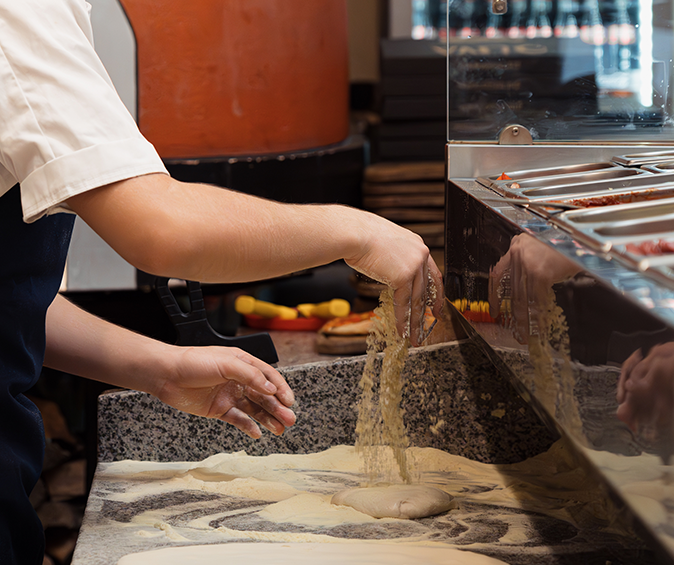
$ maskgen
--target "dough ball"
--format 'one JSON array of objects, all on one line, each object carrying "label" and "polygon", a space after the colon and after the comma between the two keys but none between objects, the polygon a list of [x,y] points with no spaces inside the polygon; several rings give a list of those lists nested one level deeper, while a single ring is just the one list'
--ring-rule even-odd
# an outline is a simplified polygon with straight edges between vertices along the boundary
[{"label": "dough ball", "polygon": [[423,485],[390,485],[392,486],[349,489],[338,492],[331,499],[332,504],[336,505],[349,506],[361,512],[377,518],[391,517],[389,518],[413,519],[431,516],[447,511],[457,506],[453,497],[447,493],[437,488]]}]

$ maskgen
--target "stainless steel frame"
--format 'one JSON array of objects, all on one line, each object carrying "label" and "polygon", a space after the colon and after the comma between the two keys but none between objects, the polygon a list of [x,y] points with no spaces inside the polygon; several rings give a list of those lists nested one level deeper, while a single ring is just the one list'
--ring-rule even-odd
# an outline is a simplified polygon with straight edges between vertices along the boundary
[{"label": "stainless steel frame", "polygon": [[[512,370],[514,385],[528,398],[546,420],[568,437],[630,510],[666,563],[674,563],[674,507],[669,503],[671,479],[662,480],[673,474],[674,428],[651,428],[647,434],[631,432],[617,417],[616,387],[624,361],[640,348],[646,356],[656,344],[674,342],[674,256],[640,256],[630,252],[626,244],[661,238],[674,238],[674,198],[562,212],[505,203],[502,193],[522,198],[523,203],[541,198],[566,200],[600,194],[621,194],[607,189],[605,182],[549,185],[545,194],[531,194],[535,186],[516,193],[500,188],[496,179],[503,171],[545,183],[551,177],[535,173],[551,168],[583,177],[590,170],[608,170],[614,156],[640,154],[642,147],[559,145],[515,147],[448,143],[448,147],[446,274],[446,294],[449,300],[465,299],[465,303],[494,300],[494,283],[502,295],[505,286],[492,278],[504,261],[510,260],[515,270],[512,248],[525,239],[535,251],[526,264],[533,271],[519,270],[527,284],[508,289],[507,309],[501,297],[497,323],[471,322],[477,337]],[[522,333],[522,324],[513,322],[515,294],[562,265],[571,275],[551,286],[567,330],[553,339],[538,324],[536,314],[549,307],[540,298],[550,294],[530,292],[524,304],[529,331]],[[666,191],[674,189],[674,174],[656,173],[629,177],[639,184],[623,189]],[[636,503],[635,493],[656,491],[663,493],[648,500],[660,510],[658,516]],[[644,152],[651,152],[674,151],[665,147],[644,146]],[[641,485],[626,480],[626,470],[631,468]],[[544,364],[539,357],[541,349],[551,355]],[[674,366],[670,391],[674,400]],[[602,163],[597,169],[590,168],[591,163]]]}]

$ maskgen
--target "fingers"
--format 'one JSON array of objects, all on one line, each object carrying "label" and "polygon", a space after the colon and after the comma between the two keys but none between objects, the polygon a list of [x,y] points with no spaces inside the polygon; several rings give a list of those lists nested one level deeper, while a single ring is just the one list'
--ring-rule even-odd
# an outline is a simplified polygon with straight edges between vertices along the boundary
[{"label": "fingers", "polygon": [[[275,397],[279,399],[285,406],[289,407],[293,405],[295,401],[294,393],[282,375],[274,368],[253,356],[241,351],[243,355],[243,361],[249,363],[254,367],[260,370],[269,383],[271,383],[276,389]],[[269,395],[264,384],[262,389],[252,386],[250,388],[264,395]]]},{"label": "fingers", "polygon": [[633,411],[629,403],[622,403],[618,408],[616,413],[617,417],[629,427],[633,432],[637,432],[636,426],[636,422]]},{"label": "fingers", "polygon": [[498,289],[501,283],[501,277],[495,267],[490,270],[488,288],[488,299],[490,316],[495,319],[500,312],[501,303],[501,299],[499,296]]},{"label": "fingers", "polygon": [[442,314],[442,310],[444,302],[444,292],[443,277],[441,272],[432,257],[429,254],[428,263],[428,270],[427,268],[429,283],[427,304],[431,306],[433,314],[435,318],[440,318]]},{"label": "fingers", "polygon": [[280,403],[273,397],[262,395],[249,391],[250,398],[243,398],[237,401],[236,406],[231,407],[220,419],[235,426],[248,435],[256,439],[261,436],[260,430],[253,420],[257,421],[265,428],[277,436],[282,435],[286,428],[293,425],[296,419],[294,413]]},{"label": "fingers", "polygon": [[[294,403],[294,394],[280,373],[262,361],[238,349],[233,353],[242,366],[235,366],[242,371],[227,376],[236,381],[241,385],[245,385],[243,397],[237,401],[237,411],[232,417],[236,418],[237,427],[252,437],[257,427],[243,421],[242,414],[252,417],[267,429],[276,435],[280,435],[284,432],[286,427],[292,426],[296,420],[295,414],[288,408]],[[270,394],[270,388],[265,384],[272,384],[277,394]],[[229,411],[221,419],[227,421]],[[247,370],[246,366],[250,367],[253,371]],[[261,383],[261,378],[266,381]],[[257,376],[254,370],[258,370]]]},{"label": "fingers", "polygon": [[282,434],[285,428],[295,423],[295,415],[289,408],[294,402],[294,395],[282,375],[272,367],[238,348],[224,347],[193,347],[189,348],[177,348],[180,352],[178,370],[170,374],[157,396],[161,400],[183,411],[206,417],[220,419],[234,425],[252,438],[258,438],[262,433],[251,417],[275,434]]},{"label": "fingers", "polygon": [[653,433],[655,438],[664,430],[670,433],[674,400],[671,359],[668,353],[669,345],[653,347],[647,356],[644,356],[641,349],[634,352],[623,364],[617,388],[616,398],[620,405],[617,411],[617,417],[623,421],[635,432],[648,435]]},{"label": "fingers", "polygon": [[514,335],[518,342],[524,344],[528,342],[529,334],[529,308],[527,290],[527,280],[526,273],[523,272],[521,263],[516,257],[516,252],[511,263],[511,308],[515,326],[515,331]]},{"label": "fingers", "polygon": [[257,424],[244,412],[236,407],[231,407],[226,413],[219,418],[221,420],[234,426],[254,439],[258,439],[262,436],[261,431]]},{"label": "fingers", "polygon": [[490,316],[493,318],[497,318],[500,312],[501,302],[501,296],[499,296],[499,290],[502,284],[503,278],[505,274],[510,268],[510,252],[507,252],[496,264],[490,272],[489,281],[489,291],[488,298],[490,309]]},{"label": "fingers", "polygon": [[550,316],[555,300],[552,284],[540,278],[535,270],[531,270],[526,273],[526,284],[527,290],[526,295],[528,318],[528,336],[535,335],[547,336],[551,323]]},{"label": "fingers", "polygon": [[626,391],[625,386],[627,381],[630,377],[631,373],[634,368],[643,358],[642,351],[638,349],[630,355],[630,357],[622,364],[620,377],[617,386],[616,399],[618,403],[622,404],[626,399]]},{"label": "fingers", "polygon": [[367,228],[362,234],[362,244],[358,247],[359,253],[352,256],[345,256],[344,260],[353,268],[366,276],[389,286],[394,291],[394,306],[397,332],[404,337],[409,337],[413,345],[418,345],[423,334],[422,325],[428,298],[428,304],[436,317],[441,316],[444,294],[441,274],[421,236],[380,217],[370,216],[363,226]]},{"label": "fingers", "polygon": [[653,393],[651,378],[647,377],[637,381],[629,380],[626,384],[626,401],[620,405],[617,413],[618,417],[626,423],[634,432],[643,433],[647,430],[653,433],[657,430],[658,421],[663,417],[662,403]]},{"label": "fingers", "polygon": [[[248,390],[245,395],[251,403],[251,411],[246,412],[272,432],[278,431],[282,433],[284,428],[294,425],[296,418],[295,413],[283,404],[274,396],[260,394],[252,390]],[[276,423],[280,425],[282,429],[278,430]],[[270,422],[274,430],[266,424]],[[267,415],[273,419],[268,421]]]},{"label": "fingers", "polygon": [[412,284],[399,288],[394,291],[394,296],[393,300],[395,317],[398,334],[404,338],[409,337],[410,322],[412,295]]},{"label": "fingers", "polygon": [[428,274],[428,264],[426,261],[412,283],[412,294],[410,308],[410,339],[411,345],[415,347],[419,345],[423,338],[423,325],[426,308],[426,300],[429,281]]},{"label": "fingers", "polygon": [[227,352],[234,355],[235,360],[228,364],[226,375],[221,376],[236,381],[263,395],[274,395],[284,404],[289,407],[294,403],[294,394],[281,374],[274,368],[246,352],[236,348],[228,348]]},{"label": "fingers", "polygon": [[417,272],[412,281],[394,290],[394,309],[397,328],[399,335],[410,338],[411,345],[415,347],[420,345],[424,338],[424,321],[427,306],[431,307],[433,314],[437,319],[441,316],[444,299],[444,289],[441,272],[429,254],[427,260]]},{"label": "fingers", "polygon": [[280,402],[275,396],[261,394],[234,381],[230,381],[216,388],[212,396],[210,407],[207,416],[222,420],[235,426],[251,437],[259,438],[261,433],[257,425],[251,418],[276,435],[281,435],[287,427],[293,425],[296,419],[294,413]]},{"label": "fingers", "polygon": [[293,391],[283,377],[278,371],[273,370],[272,374],[267,376],[270,381],[276,386],[277,390],[275,397],[279,399],[286,407],[291,407],[295,402],[295,397]]}]

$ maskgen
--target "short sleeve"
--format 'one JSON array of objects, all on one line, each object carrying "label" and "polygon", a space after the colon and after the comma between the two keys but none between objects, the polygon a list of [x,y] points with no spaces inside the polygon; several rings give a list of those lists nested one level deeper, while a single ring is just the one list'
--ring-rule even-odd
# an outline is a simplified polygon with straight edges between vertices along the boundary
[{"label": "short sleeve", "polygon": [[167,173],[163,163],[153,146],[142,136],[136,124],[117,94],[108,75],[94,50],[88,4],[83,0],[0,0],[0,196],[16,183],[20,183],[24,220],[30,223],[43,215],[67,209],[64,201],[77,194],[114,182],[150,173]]}]

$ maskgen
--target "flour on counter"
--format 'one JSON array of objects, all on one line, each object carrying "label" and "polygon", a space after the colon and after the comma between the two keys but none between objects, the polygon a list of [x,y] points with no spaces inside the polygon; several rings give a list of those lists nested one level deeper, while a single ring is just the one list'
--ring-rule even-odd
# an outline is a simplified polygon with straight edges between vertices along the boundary
[{"label": "flour on counter", "polygon": [[234,563],[244,559],[257,563],[273,563],[277,565],[340,565],[346,563],[353,565],[380,565],[384,562],[388,565],[506,565],[503,561],[468,551],[464,551],[426,545],[404,545],[388,543],[372,543],[355,542],[340,544],[338,548],[328,544],[297,543],[281,544],[260,543],[250,544],[223,544],[168,548],[124,556],[117,565],[221,565],[225,563]]},{"label": "flour on counter", "polygon": [[[240,501],[241,510],[226,512],[217,509],[212,516],[199,516],[202,523],[217,516],[233,514],[254,508],[257,516],[273,522],[318,523],[322,512],[326,527],[337,519],[354,524],[382,521],[355,510],[339,514],[327,501],[338,492],[359,487],[363,479],[360,469],[360,458],[354,446],[336,446],[325,451],[312,454],[275,454],[267,456],[249,456],[243,452],[216,455],[198,463],[170,464],[174,477],[169,478],[163,463],[125,462],[102,464],[101,480],[123,478],[127,487],[124,492],[100,493],[109,501],[132,504],[162,493],[191,492],[218,495],[223,494]],[[576,517],[585,515],[578,508],[591,505],[594,522],[609,524],[611,509],[598,492],[596,483],[579,468],[568,448],[560,440],[546,453],[516,464],[496,465],[478,462],[431,448],[408,448],[407,455],[411,472],[419,478],[418,485],[439,489],[455,500],[459,507],[464,503],[484,504],[506,508],[519,508],[551,516],[582,527]],[[138,513],[134,521],[149,517],[143,523],[156,523],[162,509],[150,509]],[[395,455],[391,449],[382,447],[377,457],[395,466]],[[200,499],[192,503],[181,502],[181,508],[204,507]],[[149,479],[154,473],[161,478],[155,481]]]},{"label": "flour on counter", "polygon": [[376,522],[376,518],[366,515],[350,507],[341,507],[331,503],[331,495],[323,495],[306,493],[268,506],[257,514],[262,518],[278,523],[291,523],[310,526],[335,526],[346,523]]},{"label": "flour on counter", "polygon": [[593,463],[597,466],[612,485],[622,496],[631,508],[658,537],[663,544],[674,553],[674,516],[672,509],[674,502],[674,470],[671,465],[664,465],[659,455],[645,453],[629,456],[585,448],[584,452]]},{"label": "flour on counter", "polygon": [[[245,546],[300,544],[338,545],[395,543],[398,548],[430,546],[447,550],[442,565],[450,564],[456,550],[465,549],[511,562],[553,565],[556,553],[585,555],[619,544],[611,555],[624,555],[626,546],[641,547],[613,522],[614,512],[595,483],[578,468],[567,446],[561,440],[545,453],[517,464],[489,465],[431,448],[408,448],[406,453],[409,469],[420,485],[438,489],[457,502],[457,507],[425,519],[376,518],[352,508],[329,503],[337,492],[360,487],[365,481],[356,447],[340,445],[319,453],[250,456],[242,452],[216,455],[201,462],[169,463],[130,462],[100,463],[97,473],[98,488],[92,492],[92,505],[98,508],[96,524],[88,529],[88,535],[111,540],[117,559],[125,555],[172,546],[222,544]],[[381,447],[378,457],[388,464],[397,465],[393,449]],[[468,553],[458,553],[462,564],[490,564],[494,561],[466,561]],[[134,561],[122,561],[120,565],[134,565]],[[377,565],[390,564],[386,561],[371,561]]]}]

